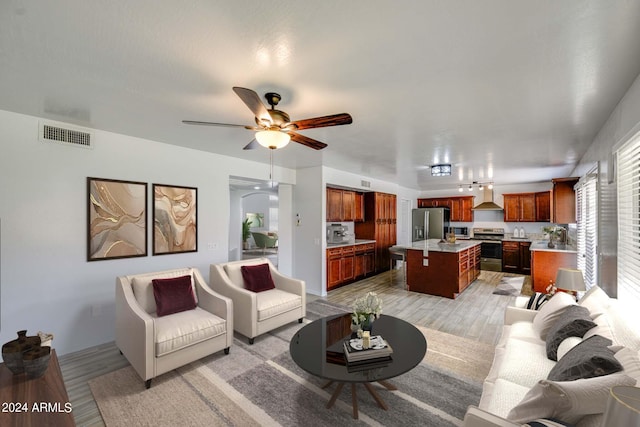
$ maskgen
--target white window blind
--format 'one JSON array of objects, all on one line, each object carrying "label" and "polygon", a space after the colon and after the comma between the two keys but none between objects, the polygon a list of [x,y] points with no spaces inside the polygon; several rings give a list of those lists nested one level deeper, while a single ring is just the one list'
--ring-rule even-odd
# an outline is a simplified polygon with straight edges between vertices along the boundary
[{"label": "white window blind", "polygon": [[640,133],[633,138],[617,151],[618,169],[617,174],[618,190],[618,298],[628,303],[640,304]]},{"label": "white window blind", "polygon": [[577,221],[577,247],[578,251],[577,268],[583,272],[586,288],[588,289],[597,284],[598,278],[598,251],[597,232],[598,228],[597,221],[598,217],[597,188],[598,171],[596,166],[579,181],[576,189],[577,207],[576,211]]}]

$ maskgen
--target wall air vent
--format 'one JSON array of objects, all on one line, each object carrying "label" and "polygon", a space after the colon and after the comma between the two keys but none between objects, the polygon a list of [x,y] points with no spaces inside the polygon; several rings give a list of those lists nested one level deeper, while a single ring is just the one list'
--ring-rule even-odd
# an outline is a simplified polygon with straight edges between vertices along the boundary
[{"label": "wall air vent", "polygon": [[50,122],[39,122],[39,140],[45,143],[57,143],[72,146],[93,149],[92,143],[93,135],[88,129],[73,127],[64,123]]},{"label": "wall air vent", "polygon": [[371,182],[365,180],[361,180],[361,186],[366,188],[370,188],[371,186]]}]

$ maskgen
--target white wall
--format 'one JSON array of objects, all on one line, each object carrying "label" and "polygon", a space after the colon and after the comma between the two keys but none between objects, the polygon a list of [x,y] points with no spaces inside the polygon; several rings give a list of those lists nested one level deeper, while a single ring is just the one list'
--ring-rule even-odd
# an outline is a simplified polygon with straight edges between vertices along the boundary
[{"label": "white wall", "polygon": [[[91,150],[38,141],[38,118],[0,110],[0,127],[3,131],[0,160],[0,227],[0,343],[15,339],[16,330],[27,329],[30,335],[40,330],[53,333],[55,337],[53,343],[59,355],[114,340],[114,289],[116,276],[188,266],[197,267],[208,280],[210,263],[226,261],[228,257],[230,212],[229,175],[268,180],[268,165],[207,153],[122,135],[95,130],[95,148]],[[97,177],[145,182],[149,184],[148,223],[152,222],[151,183],[158,183],[198,187],[198,252],[172,255],[151,256],[151,227],[148,227],[149,253],[148,257],[87,262],[87,198],[86,177]],[[295,170],[275,168],[274,177],[281,182],[295,183]],[[217,248],[209,251],[209,242]],[[281,213],[290,217],[291,212]]]},{"label": "white wall", "polygon": [[325,195],[322,178],[322,167],[297,169],[296,184],[293,189],[293,215],[294,219],[293,236],[293,276],[306,281],[306,292],[316,295],[326,295],[325,284],[325,268],[323,252],[324,239]]}]

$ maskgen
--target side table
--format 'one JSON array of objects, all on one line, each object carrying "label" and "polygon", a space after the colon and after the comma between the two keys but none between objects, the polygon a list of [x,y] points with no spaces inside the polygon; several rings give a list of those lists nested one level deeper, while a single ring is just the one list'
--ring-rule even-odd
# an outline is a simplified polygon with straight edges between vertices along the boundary
[{"label": "side table", "polygon": [[51,349],[51,356],[48,369],[42,377],[33,379],[28,378],[26,374],[14,375],[2,362],[0,366],[0,426],[49,426],[53,427],[66,426],[76,426],[74,418],[55,350]]}]

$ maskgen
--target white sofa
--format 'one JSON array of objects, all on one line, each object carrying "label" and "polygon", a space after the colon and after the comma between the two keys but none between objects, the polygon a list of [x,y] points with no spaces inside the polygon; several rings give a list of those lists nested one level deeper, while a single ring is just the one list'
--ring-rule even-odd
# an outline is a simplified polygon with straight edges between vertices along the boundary
[{"label": "white sofa", "polygon": [[[116,277],[116,345],[145,382],[146,388],[150,387],[152,379],[162,374],[216,352],[222,350],[227,354],[233,341],[233,305],[231,300],[211,290],[197,269],[193,268],[185,268],[165,271]],[[197,308],[159,317],[154,296],[152,280],[176,278],[187,275],[191,277]]]},{"label": "white sofa", "polygon": [[594,378],[557,382],[547,381],[547,376],[557,363],[547,357],[545,340],[541,338],[569,304],[577,304],[567,294],[557,294],[537,311],[518,307],[508,307],[505,313],[505,320],[502,334],[496,349],[492,367],[484,383],[482,395],[478,407],[469,407],[464,420],[464,427],[515,426],[526,425],[522,414],[532,420],[539,418],[554,418],[582,427],[600,426],[610,387],[616,385],[640,385],[640,315],[622,306],[618,300],[609,298],[597,285],[581,298],[577,305],[587,308],[589,316],[597,326],[588,330],[583,337],[571,337],[564,340],[558,348],[558,361],[575,346],[594,335],[600,335],[612,340],[613,346],[609,347],[624,369],[619,372]]},{"label": "white sofa", "polygon": [[[233,300],[234,308],[234,329],[241,334],[249,338],[249,343],[254,344],[254,338],[269,331],[296,320],[301,323],[306,314],[306,290],[304,281],[288,277],[280,273],[266,257],[253,259],[236,261],[220,264],[211,264],[210,269],[210,284],[215,291]],[[256,266],[262,264],[268,264],[270,273],[276,288],[257,293],[245,289],[243,276],[241,270],[242,266]]]}]

